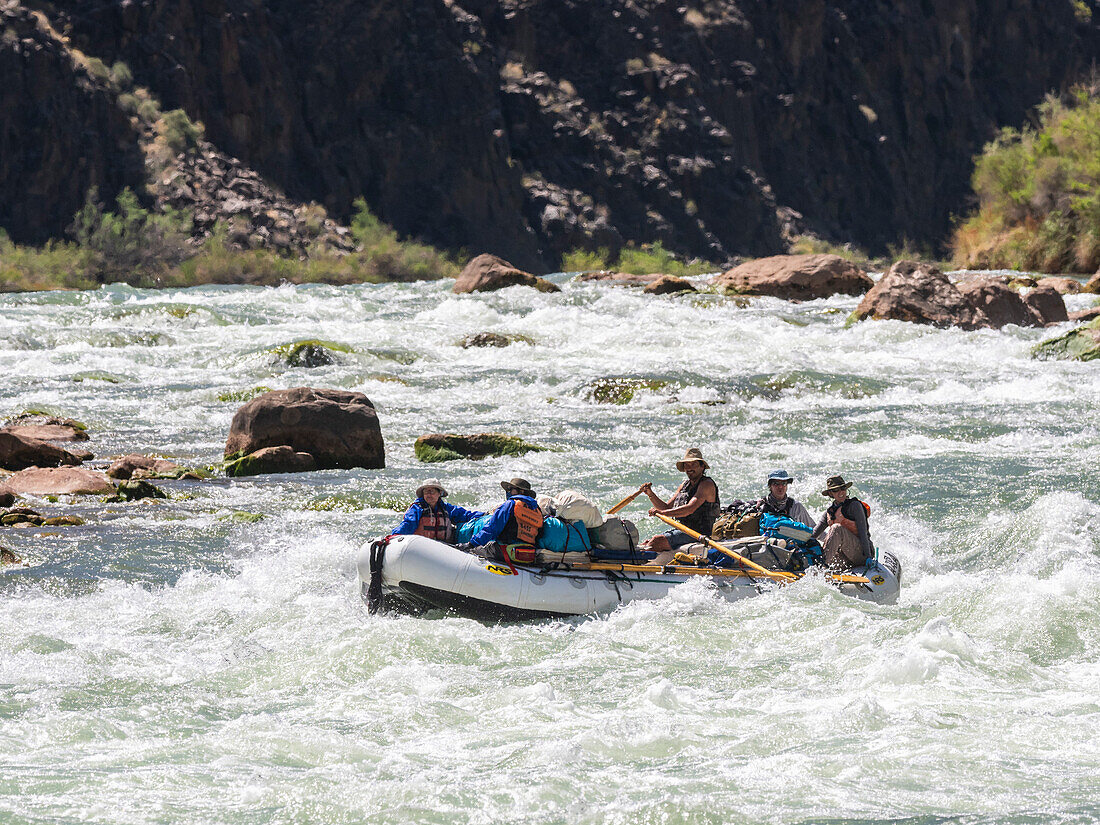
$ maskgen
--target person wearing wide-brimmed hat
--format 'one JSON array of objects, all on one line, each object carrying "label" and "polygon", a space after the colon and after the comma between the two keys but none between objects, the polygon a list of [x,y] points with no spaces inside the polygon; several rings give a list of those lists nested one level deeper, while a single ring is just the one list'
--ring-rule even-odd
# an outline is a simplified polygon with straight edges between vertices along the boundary
[{"label": "person wearing wide-brimmed hat", "polygon": [[767,496],[756,503],[760,511],[788,517],[812,529],[816,523],[804,504],[787,495],[788,486],[796,480],[785,470],[775,470],[768,475],[767,483],[769,492]]},{"label": "person wearing wide-brimmed hat", "polygon": [[401,523],[392,535],[420,535],[450,544],[453,540],[455,527],[485,515],[481,512],[470,510],[444,502],[447,492],[440,481],[436,479],[427,479],[416,490],[416,499],[406,512]]},{"label": "person wearing wide-brimmed hat", "polygon": [[[698,448],[688,448],[683,459],[675,463],[678,471],[685,473],[686,478],[669,501],[665,501],[653,492],[652,484],[647,482],[641,488],[653,505],[649,511],[650,515],[663,515],[677,520],[698,533],[709,536],[720,511],[719,491],[713,479],[706,475],[709,465]],[[659,553],[649,564],[664,564],[671,560],[673,552],[678,548],[698,540],[678,529],[671,529],[654,536],[643,544],[643,549]]]},{"label": "person wearing wide-brimmed hat", "polygon": [[473,535],[468,543],[469,547],[480,547],[495,541],[503,545],[516,544],[534,546],[543,525],[543,516],[535,497],[536,493],[525,479],[516,477],[500,483],[506,495],[506,501],[495,509],[491,517]]},{"label": "person wearing wide-brimmed hat", "polygon": [[848,494],[853,482],[846,482],[841,475],[829,477],[822,494],[834,500],[816,526],[811,537],[819,540],[822,546],[825,565],[836,568],[846,568],[858,566],[874,556],[874,548],[869,535],[868,520],[869,508],[860,500]]}]

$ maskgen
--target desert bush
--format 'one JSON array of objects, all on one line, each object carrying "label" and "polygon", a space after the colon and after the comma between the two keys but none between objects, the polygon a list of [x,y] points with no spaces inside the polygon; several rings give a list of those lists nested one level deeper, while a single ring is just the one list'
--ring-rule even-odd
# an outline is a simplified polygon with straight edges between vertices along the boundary
[{"label": "desert bush", "polygon": [[980,203],[977,212],[958,226],[951,239],[955,264],[962,266],[1003,266],[1048,272],[1094,272],[1100,261],[1100,172],[1100,102],[1094,90],[1080,87],[1066,99],[1050,97],[1038,108],[1038,126],[1004,130],[976,157],[972,185]]},{"label": "desert bush", "polygon": [[189,217],[179,212],[155,213],[143,208],[132,190],[124,189],[116,198],[118,212],[108,212],[98,200],[97,189],[91,188],[84,205],[75,217],[72,232],[79,246],[88,254],[93,273],[100,284],[121,281],[136,285],[144,284],[162,274],[164,270],[184,260],[190,252],[187,242],[190,236],[191,222]]},{"label": "desert bush", "polygon": [[41,248],[26,247],[14,244],[4,230],[0,228],[0,292],[33,291],[59,289],[85,289],[95,285],[95,281],[89,274],[89,265],[86,252],[73,243],[51,241]]}]

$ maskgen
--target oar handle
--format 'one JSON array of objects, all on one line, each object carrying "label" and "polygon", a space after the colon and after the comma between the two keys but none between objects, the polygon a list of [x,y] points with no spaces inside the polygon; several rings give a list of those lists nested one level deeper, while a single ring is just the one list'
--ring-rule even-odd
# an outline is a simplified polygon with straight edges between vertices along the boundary
[{"label": "oar handle", "polygon": [[635,492],[615,505],[607,511],[607,515],[613,515],[633,501],[636,498],[643,492],[643,488],[639,486],[639,489]]},{"label": "oar handle", "polygon": [[785,581],[793,580],[799,578],[795,574],[779,571],[771,571],[748,559],[684,525],[676,520],[657,512],[657,517],[669,525],[703,542],[745,566],[756,571],[761,575],[768,578]]}]

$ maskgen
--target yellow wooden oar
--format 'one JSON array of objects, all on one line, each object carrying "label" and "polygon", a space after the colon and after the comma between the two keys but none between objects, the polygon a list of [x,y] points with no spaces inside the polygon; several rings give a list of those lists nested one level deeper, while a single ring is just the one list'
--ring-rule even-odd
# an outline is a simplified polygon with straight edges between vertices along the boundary
[{"label": "yellow wooden oar", "polygon": [[[800,578],[800,575],[783,571],[770,571],[703,535],[667,516],[660,514],[656,514],[657,517],[671,526],[689,535],[702,541],[711,547],[718,550],[729,557],[741,563],[750,567],[769,578],[791,581]],[[842,583],[870,583],[868,578],[851,574],[828,574],[827,578],[831,581]]]},{"label": "yellow wooden oar", "polygon": [[642,488],[640,487],[636,492],[619,502],[607,511],[608,515],[613,515],[630,503],[642,493]]},{"label": "yellow wooden oar", "polygon": [[[594,562],[590,563],[569,563],[569,570],[581,570],[648,573],[652,574],[693,575],[717,577],[740,577],[755,578],[757,574],[744,570],[708,567],[698,567],[676,565],[660,566],[610,562]],[[854,584],[869,583],[867,578],[852,574],[830,574],[827,579],[835,583]]]},{"label": "yellow wooden oar", "polygon": [[669,525],[703,542],[743,565],[756,571],[762,576],[773,579],[788,581],[794,580],[799,577],[795,574],[783,571],[770,571],[763,567],[684,525],[676,520],[657,512],[657,517]]}]

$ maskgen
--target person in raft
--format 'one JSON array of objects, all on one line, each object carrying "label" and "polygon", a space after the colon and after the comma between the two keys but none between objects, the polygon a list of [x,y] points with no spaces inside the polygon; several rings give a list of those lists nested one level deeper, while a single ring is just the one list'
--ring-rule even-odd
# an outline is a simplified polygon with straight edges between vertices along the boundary
[{"label": "person in raft", "polygon": [[[676,469],[686,474],[686,478],[669,502],[664,501],[653,492],[651,483],[644,483],[641,488],[653,505],[648,512],[652,515],[664,515],[679,521],[685,526],[705,536],[709,536],[720,511],[719,491],[713,479],[705,475],[710,466],[697,448],[691,448],[686,451],[684,458],[676,463]],[[674,528],[654,536],[642,545],[642,549],[658,553],[657,557],[647,564],[665,565],[671,561],[677,548],[699,540]]]},{"label": "person in raft", "polygon": [[454,536],[454,527],[466,523],[485,514],[481,512],[468,510],[442,501],[449,494],[437,479],[428,479],[416,489],[416,499],[406,512],[401,523],[392,535],[420,535],[446,543],[451,543]]},{"label": "person in raft", "polygon": [[861,565],[874,556],[874,549],[869,535],[868,518],[870,507],[847,493],[853,482],[845,482],[842,476],[837,475],[829,478],[822,494],[834,500],[816,526],[811,537],[819,540],[822,546],[825,565],[836,568],[848,568]]},{"label": "person in raft", "polygon": [[471,538],[469,543],[457,546],[467,550],[496,542],[502,545],[525,545],[534,546],[543,525],[543,516],[535,498],[536,494],[527,481],[521,478],[513,478],[500,483],[506,494],[506,501],[495,510],[490,518]]},{"label": "person in raft", "polygon": [[787,495],[788,485],[796,480],[784,470],[778,470],[771,473],[767,480],[769,494],[757,503],[762,511],[776,515],[785,516],[803,524],[808,528],[813,529],[815,525],[813,518],[803,504]]}]

